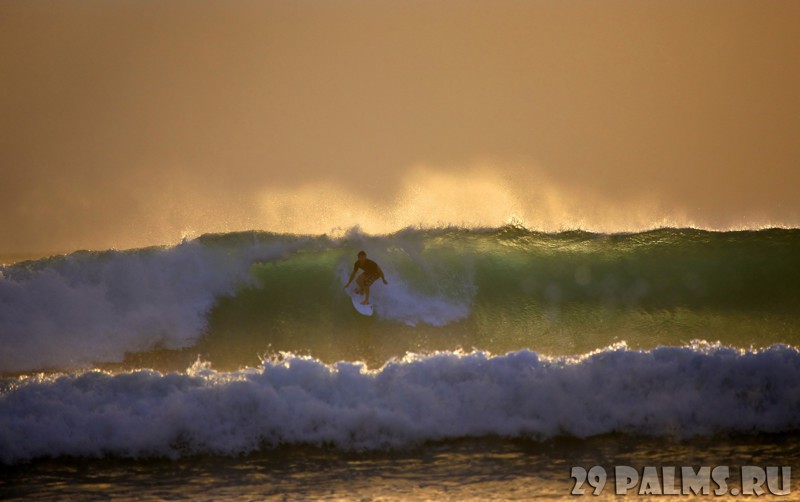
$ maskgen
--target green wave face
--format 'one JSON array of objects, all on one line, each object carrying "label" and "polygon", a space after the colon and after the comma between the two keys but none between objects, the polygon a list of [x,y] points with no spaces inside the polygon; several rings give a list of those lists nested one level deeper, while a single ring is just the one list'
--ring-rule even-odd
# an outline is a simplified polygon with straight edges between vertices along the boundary
[{"label": "green wave face", "polygon": [[[525,348],[556,355],[578,354],[623,341],[633,348],[650,348],[660,345],[683,345],[697,338],[742,347],[769,345],[775,343],[797,344],[800,337],[800,231],[779,229],[720,233],[686,229],[663,229],[634,234],[603,235],[580,232],[544,234],[513,227],[469,231],[460,229],[410,230],[387,236],[351,235],[339,240],[316,238],[280,259],[253,263],[249,271],[253,281],[230,296],[220,298],[208,316],[208,331],[197,347],[209,357],[231,365],[257,362],[257,354],[289,351],[308,354],[326,361],[361,359],[374,366],[405,353],[475,348],[496,353]],[[383,267],[390,285],[375,284],[372,294],[376,317],[359,317],[342,290],[360,248]],[[236,247],[244,237],[229,235],[206,240],[207,245]]]}]

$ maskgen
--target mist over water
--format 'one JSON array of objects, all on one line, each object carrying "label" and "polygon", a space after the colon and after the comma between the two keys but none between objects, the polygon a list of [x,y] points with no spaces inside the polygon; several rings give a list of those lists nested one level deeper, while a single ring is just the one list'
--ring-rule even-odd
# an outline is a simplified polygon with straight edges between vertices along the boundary
[{"label": "mist over water", "polygon": [[[696,228],[714,231],[753,230],[764,228],[795,228],[800,222],[795,216],[772,216],[767,213],[740,211],[698,211],[672,199],[658,185],[634,190],[608,191],[560,179],[533,163],[498,162],[474,162],[465,168],[419,165],[385,177],[377,172],[369,177],[377,180],[365,187],[327,176],[314,176],[299,183],[271,183],[259,188],[249,187],[227,200],[224,190],[180,178],[180,190],[164,194],[158,190],[140,196],[148,211],[132,206],[110,226],[66,225],[43,240],[24,238],[7,239],[0,253],[0,263],[12,263],[21,259],[68,253],[80,249],[101,250],[170,245],[205,234],[262,231],[286,234],[344,236],[352,227],[371,235],[393,234],[408,228],[434,229],[451,227],[472,228],[497,228],[511,224],[544,233],[582,231],[606,234],[643,232],[657,228]],[[37,234],[47,227],[37,224],[20,231]]]},{"label": "mist over water", "polygon": [[[358,226],[362,231],[372,234],[390,234],[410,227],[437,228],[452,226],[471,228],[491,228],[511,224],[521,225],[542,232],[554,232],[579,229],[598,232],[631,232],[666,226],[678,227],[692,226],[693,222],[678,209],[661,207],[661,195],[655,190],[634,196],[610,197],[594,190],[557,181],[539,168],[527,164],[477,163],[465,169],[448,169],[420,166],[407,170],[403,175],[392,177],[389,186],[374,186],[374,190],[358,191],[346,184],[326,182],[310,182],[295,188],[270,188],[262,192],[259,213],[266,228],[281,232],[322,234]],[[709,220],[706,225],[716,224]]]},{"label": "mist over water", "polygon": [[0,189],[0,255],[133,248],[179,242],[183,234],[256,230],[317,234],[359,225],[368,233],[390,233],[414,224],[500,227],[515,215],[529,228],[548,232],[575,229],[606,233],[689,226],[718,230],[800,225],[798,151],[800,69],[794,64],[800,45],[793,26],[799,7],[792,2],[735,1],[736,9],[712,4],[633,3],[616,6],[481,0],[460,5],[333,3],[323,6],[277,2],[202,4],[179,1],[103,5],[83,0],[45,7],[18,0],[0,3],[0,71],[5,77],[0,95],[3,180]]}]

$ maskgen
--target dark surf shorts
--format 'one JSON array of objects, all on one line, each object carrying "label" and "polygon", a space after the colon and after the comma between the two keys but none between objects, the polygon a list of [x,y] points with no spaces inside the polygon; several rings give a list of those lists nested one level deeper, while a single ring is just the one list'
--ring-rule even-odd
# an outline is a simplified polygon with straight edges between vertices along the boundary
[{"label": "dark surf shorts", "polygon": [[368,287],[372,285],[380,276],[380,274],[374,272],[372,273],[365,273],[364,275],[363,284]]}]

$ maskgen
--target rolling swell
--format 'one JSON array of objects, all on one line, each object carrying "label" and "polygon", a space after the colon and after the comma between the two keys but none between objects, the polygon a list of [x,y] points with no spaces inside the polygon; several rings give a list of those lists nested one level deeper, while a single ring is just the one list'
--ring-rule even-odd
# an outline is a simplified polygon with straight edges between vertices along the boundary
[{"label": "rolling swell", "polygon": [[[176,246],[127,251],[83,252],[2,267],[0,285],[0,343],[9,349],[0,356],[0,372],[83,367],[98,363],[131,360],[136,367],[158,367],[163,354],[181,354],[173,363],[182,368],[200,352],[222,369],[257,364],[257,354],[284,350],[309,354],[326,362],[362,360],[376,367],[403,353],[474,348],[498,353],[527,348],[558,355],[582,353],[624,340],[634,349],[683,344],[694,338],[717,340],[736,347],[765,346],[775,343],[798,344],[800,307],[800,231],[793,228],[735,232],[711,232],[689,229],[662,229],[632,234],[596,234],[578,231],[546,234],[511,226],[498,229],[410,229],[386,236],[370,236],[354,231],[338,238],[293,236],[253,232],[203,236]],[[377,317],[368,320],[355,314],[342,290],[357,250],[363,248],[385,269],[390,285],[372,288]]]}]

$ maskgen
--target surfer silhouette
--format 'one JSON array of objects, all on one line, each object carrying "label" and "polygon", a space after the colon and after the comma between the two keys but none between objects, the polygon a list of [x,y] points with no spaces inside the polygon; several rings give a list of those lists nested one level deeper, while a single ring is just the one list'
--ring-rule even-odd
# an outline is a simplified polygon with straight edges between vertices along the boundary
[{"label": "surfer silhouette", "polygon": [[353,280],[358,270],[362,268],[363,272],[356,280],[358,286],[355,291],[358,294],[365,294],[365,298],[361,305],[369,305],[370,287],[379,277],[385,285],[389,285],[385,278],[383,272],[377,263],[367,258],[365,251],[361,250],[358,254],[358,260],[356,261],[352,272],[347,283],[344,287],[346,290]]}]

